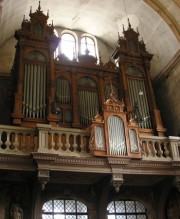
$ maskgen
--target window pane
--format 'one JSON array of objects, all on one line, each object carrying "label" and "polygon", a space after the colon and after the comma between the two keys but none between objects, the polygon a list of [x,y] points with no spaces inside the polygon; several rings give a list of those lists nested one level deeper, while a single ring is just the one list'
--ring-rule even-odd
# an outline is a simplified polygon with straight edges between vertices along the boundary
[{"label": "window pane", "polygon": [[89,55],[91,55],[95,57],[96,56],[95,49],[95,45],[94,40],[90,39],[92,38],[87,37],[83,37],[81,40],[81,54],[86,54],[86,49],[90,50],[89,51]]},{"label": "window pane", "polygon": [[62,212],[63,214],[64,210],[64,201],[62,200],[54,200],[54,212]]},{"label": "window pane", "polygon": [[126,216],[124,215],[118,215],[117,214],[116,219],[126,219]]},{"label": "window pane", "polygon": [[76,215],[66,215],[65,219],[76,219]]},{"label": "window pane", "polygon": [[42,217],[42,219],[53,219],[53,216],[51,215],[47,215],[43,214]]},{"label": "window pane", "polygon": [[87,215],[79,215],[78,214],[77,219],[88,219]]},{"label": "window pane", "polygon": [[111,204],[110,202],[107,208],[107,209],[109,212],[110,213],[115,213],[114,202],[111,202]]},{"label": "window pane", "polygon": [[136,215],[127,215],[127,219],[136,219]]},{"label": "window pane", "polygon": [[137,215],[137,219],[146,219],[146,215]]},{"label": "window pane", "polygon": [[125,208],[124,201],[117,201],[115,202],[116,212],[119,213],[124,213],[125,212]]},{"label": "window pane", "polygon": [[145,208],[144,207],[141,203],[137,202],[136,203],[136,212],[145,212]]},{"label": "window pane", "polygon": [[42,219],[88,219],[87,210],[87,206],[79,201],[73,200],[55,199],[57,200],[53,200],[49,201],[43,205],[43,208]]},{"label": "window pane", "polygon": [[115,216],[116,215],[108,215],[108,219],[116,219]]},{"label": "window pane", "polygon": [[65,211],[68,212],[76,212],[75,200],[66,200],[65,203]]},{"label": "window pane", "polygon": [[42,208],[43,212],[53,212],[52,203],[52,201],[50,201],[46,202],[43,206],[43,210]]},{"label": "window pane", "polygon": [[74,57],[76,49],[75,38],[74,39],[73,35],[69,34],[63,34],[61,38],[61,54],[62,52],[65,56],[66,55],[71,61]]},{"label": "window pane", "polygon": [[126,212],[135,212],[135,208],[134,201],[128,201],[124,202],[126,203]]},{"label": "window pane", "polygon": [[80,213],[87,212],[87,209],[86,205],[78,201],[77,202],[77,211],[78,213],[82,212]]},{"label": "window pane", "polygon": [[54,219],[65,219],[65,215],[57,214],[55,216],[54,214]]}]

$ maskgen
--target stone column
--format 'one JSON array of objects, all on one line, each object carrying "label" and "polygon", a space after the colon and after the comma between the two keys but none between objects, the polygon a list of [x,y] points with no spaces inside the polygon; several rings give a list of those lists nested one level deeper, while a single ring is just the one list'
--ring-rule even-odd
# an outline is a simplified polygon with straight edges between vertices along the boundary
[{"label": "stone column", "polygon": [[6,204],[5,191],[4,192],[2,188],[1,187],[2,191],[0,193],[0,218],[3,218],[1,219],[5,218],[5,214]]}]

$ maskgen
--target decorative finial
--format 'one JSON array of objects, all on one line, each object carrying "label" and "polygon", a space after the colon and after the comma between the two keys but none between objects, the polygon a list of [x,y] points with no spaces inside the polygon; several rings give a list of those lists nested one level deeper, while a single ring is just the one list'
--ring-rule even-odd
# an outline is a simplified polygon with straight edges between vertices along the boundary
[{"label": "decorative finial", "polygon": [[90,51],[88,50],[87,43],[87,38],[85,36],[85,47],[86,45],[85,54],[88,55],[89,55]]},{"label": "decorative finial", "polygon": [[30,7],[30,11],[29,16],[32,12],[32,6]]},{"label": "decorative finial", "polygon": [[38,10],[40,11],[41,10],[40,1],[39,2]]},{"label": "decorative finial", "polygon": [[142,36],[142,42],[144,45],[144,41]]},{"label": "decorative finial", "polygon": [[74,46],[73,49],[73,60],[76,61],[76,52]]},{"label": "decorative finial", "polygon": [[120,38],[120,35],[118,31],[118,38]]},{"label": "decorative finial", "polygon": [[53,26],[53,19],[52,21],[52,28]]},{"label": "decorative finial", "polygon": [[139,35],[139,31],[137,26],[137,32]]},{"label": "decorative finial", "polygon": [[47,16],[49,19],[49,10],[47,10]]},{"label": "decorative finial", "polygon": [[99,64],[102,65],[103,65],[102,59],[101,58],[101,54],[99,50]]},{"label": "decorative finial", "polygon": [[112,79],[110,75],[110,81],[111,94],[113,94],[114,93],[112,84],[112,80],[111,79]]},{"label": "decorative finial", "polygon": [[129,29],[131,29],[131,25],[128,17],[128,23]]},{"label": "decorative finial", "polygon": [[123,25],[123,32],[125,32],[124,25],[123,23],[122,27]]},{"label": "decorative finial", "polygon": [[25,22],[25,14],[23,17],[23,22]]}]

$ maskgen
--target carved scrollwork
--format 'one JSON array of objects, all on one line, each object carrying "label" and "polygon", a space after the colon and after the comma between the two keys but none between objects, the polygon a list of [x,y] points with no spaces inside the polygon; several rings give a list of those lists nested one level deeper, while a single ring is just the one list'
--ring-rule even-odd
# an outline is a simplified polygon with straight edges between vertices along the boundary
[{"label": "carved scrollwork", "polygon": [[113,174],[112,177],[112,186],[116,189],[114,190],[118,193],[120,189],[121,184],[122,185],[124,181],[123,176],[122,174]]},{"label": "carved scrollwork", "polygon": [[48,183],[49,179],[49,171],[45,170],[39,170],[38,173],[38,178],[41,185],[42,190],[46,189],[45,188],[45,185]]}]

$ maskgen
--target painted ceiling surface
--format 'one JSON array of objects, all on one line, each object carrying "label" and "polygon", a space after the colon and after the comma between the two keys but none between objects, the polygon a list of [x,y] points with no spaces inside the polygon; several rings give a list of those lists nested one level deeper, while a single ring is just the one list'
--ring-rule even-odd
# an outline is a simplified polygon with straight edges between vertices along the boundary
[{"label": "painted ceiling surface", "polygon": [[[123,24],[127,29],[127,18],[129,18],[131,25],[134,30],[138,28],[140,35],[140,39],[142,37],[146,45],[148,52],[154,54],[151,69],[152,79],[156,76],[177,53],[180,47],[179,42],[180,5],[179,0],[41,0],[41,10],[46,14],[49,9],[49,24],[53,19],[54,26],[67,28],[73,30],[79,30],[94,35],[106,43],[113,50],[115,48],[118,36],[118,31],[122,37],[122,28]],[[32,12],[35,12],[40,2],[36,0],[0,0],[0,11],[1,17],[0,30],[0,47],[9,39],[14,35],[15,30],[20,28],[24,15],[29,21],[29,13],[31,5],[32,7]]]}]

